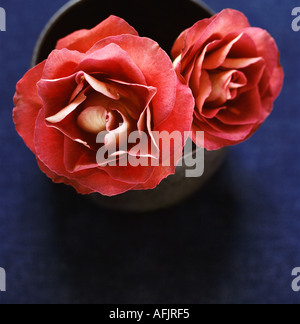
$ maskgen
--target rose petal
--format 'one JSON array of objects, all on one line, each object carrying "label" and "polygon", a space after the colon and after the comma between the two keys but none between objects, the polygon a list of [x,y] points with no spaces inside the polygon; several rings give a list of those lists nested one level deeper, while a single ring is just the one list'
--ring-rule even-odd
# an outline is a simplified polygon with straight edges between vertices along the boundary
[{"label": "rose petal", "polygon": [[[224,147],[236,144],[238,144],[234,141],[232,141],[217,137],[212,135],[207,132],[204,133],[205,141],[205,149],[209,151],[219,150],[220,149]],[[198,131],[203,131],[203,129],[195,124],[193,124],[192,128],[193,136],[193,140],[196,144],[197,139],[196,135]]]},{"label": "rose petal", "polygon": [[149,137],[150,142],[151,140],[151,153],[149,153],[149,149],[150,145],[148,145],[141,153],[140,151],[140,155],[146,157],[150,157],[157,160],[159,159],[159,148],[155,140],[152,130],[152,125],[151,112],[149,107],[149,105],[141,115],[138,122],[138,130],[145,132]]},{"label": "rose petal", "polygon": [[45,120],[45,114],[43,110],[40,110],[37,119],[36,124],[34,141],[36,150],[36,155],[39,160],[53,172],[61,176],[67,176],[63,161],[64,147],[64,136],[60,132],[53,128],[47,126]]},{"label": "rose petal", "polygon": [[154,129],[154,131],[162,132],[164,131],[171,135],[174,131],[180,133],[182,139],[181,143],[174,143],[177,145],[171,145],[171,157],[174,156],[176,166],[182,155],[182,150],[188,138],[192,123],[193,119],[193,114],[195,103],[191,90],[178,79],[177,82],[176,100],[174,108],[168,119],[163,122],[160,126]]},{"label": "rose petal", "polygon": [[227,57],[225,61],[223,63],[221,67],[227,69],[236,69],[236,70],[245,68],[264,60],[260,57],[248,58],[229,58]]},{"label": "rose petal", "polygon": [[282,89],[284,77],[284,73],[279,61],[279,51],[275,41],[270,34],[266,31],[259,28],[250,28],[245,31],[252,38],[256,45],[258,53],[263,57],[266,63],[268,73],[266,73],[267,78],[270,78],[269,82],[262,81],[263,89],[261,89],[262,93],[267,90],[267,86],[270,86],[272,91],[274,95],[274,99],[278,97]]},{"label": "rose petal", "polygon": [[[148,38],[142,38],[129,35],[121,35],[123,36],[111,37],[99,42],[88,52],[91,53],[104,47],[113,42],[119,46],[128,53],[133,61],[145,77],[145,83],[136,80],[128,81],[151,86],[157,88],[157,93],[153,99],[152,102],[154,109],[152,109],[152,116],[154,125],[158,125],[167,119],[173,109],[176,95],[175,87],[177,78],[173,66],[172,62],[169,57],[160,47],[156,42]],[[126,71],[126,76],[130,75],[130,71]],[[120,79],[117,76],[116,79]]]},{"label": "rose petal", "polygon": [[[186,41],[185,41],[187,45],[184,50],[182,56],[188,55],[194,57],[195,55],[207,41],[215,35],[214,39],[215,38],[221,39],[231,33],[236,33],[237,30],[243,29],[249,27],[250,25],[245,15],[238,11],[230,9],[226,9],[209,19],[201,21],[195,24],[188,32],[186,36]],[[192,50],[188,50],[192,48]]]},{"label": "rose petal", "polygon": [[69,115],[81,104],[85,101],[87,97],[86,96],[84,93],[82,93],[78,95],[78,96],[74,101],[64,108],[57,113],[57,114],[46,118],[46,121],[50,123],[56,124],[60,122],[66,118]]},{"label": "rose petal", "polygon": [[61,49],[66,48],[70,50],[76,50],[83,53],[87,52],[93,45],[102,39],[112,36],[115,36],[123,34],[129,34],[133,35],[138,36],[137,31],[132,27],[124,20],[115,16],[111,16],[105,20],[98,25],[94,28],[90,30],[80,30],[73,33],[58,41],[56,48]]},{"label": "rose petal", "polygon": [[63,183],[67,185],[72,186],[77,192],[77,193],[85,195],[90,194],[94,192],[92,189],[85,187],[79,184],[78,181],[69,179],[69,178],[64,177],[60,176],[53,172],[48,168],[39,160],[37,159],[38,164],[42,172],[43,172],[55,183]]},{"label": "rose petal", "polygon": [[83,186],[90,188],[92,192],[96,192],[101,194],[105,196],[113,196],[121,194],[130,190],[135,187],[135,184],[132,184],[119,181],[113,179],[107,174],[103,171],[98,169],[94,169],[94,171],[90,170],[84,172],[87,172],[86,176],[82,177],[78,179],[78,183]]},{"label": "rose petal", "polygon": [[247,28],[244,32],[251,37],[252,40],[255,44],[258,53],[260,57],[263,57],[266,63],[267,70],[271,73],[277,66],[278,68],[278,61],[279,51],[274,39],[271,36],[268,32],[262,29],[253,27],[251,28]]},{"label": "rose petal", "polygon": [[172,166],[168,167],[160,166],[156,166],[158,167],[155,167],[154,171],[151,177],[147,182],[139,184],[132,188],[132,190],[149,190],[154,189],[165,179],[169,176],[175,174],[176,167]]},{"label": "rose petal", "polygon": [[119,100],[121,95],[117,94],[117,91],[112,91],[114,90],[110,85],[95,78],[85,73],[83,73],[84,76],[86,80],[94,90],[104,95],[109,98],[115,100]]},{"label": "rose petal", "polygon": [[64,139],[64,163],[66,170],[70,173],[72,173],[85,170],[95,168],[99,168],[96,160],[96,152],[89,149],[79,143],[73,141],[66,137]]},{"label": "rose petal", "polygon": [[278,97],[281,92],[283,87],[284,77],[284,71],[278,60],[278,66],[274,69],[271,77],[269,82],[270,84],[271,90],[275,99]]},{"label": "rose petal", "polygon": [[86,108],[91,107],[91,102],[95,95],[100,95],[96,93],[90,93],[85,101],[79,106],[74,110],[67,115],[64,119],[56,123],[51,123],[46,120],[46,124],[47,126],[57,130],[70,139],[74,141],[83,145],[89,149],[96,149],[96,134],[86,132],[85,130],[80,127],[78,123],[78,119],[82,111]]},{"label": "rose petal", "polygon": [[[207,27],[203,32],[203,36],[202,37],[207,39],[213,35],[227,35],[241,29],[246,28],[250,26],[249,22],[247,18],[244,14],[239,11],[231,9],[225,9],[218,14],[208,20],[210,20],[210,23],[208,25],[206,21]],[[195,30],[193,33],[197,32]]]},{"label": "rose petal", "polygon": [[143,85],[147,85],[143,74],[139,68],[132,59],[130,55],[119,46],[112,42],[112,38],[109,38],[99,43],[102,43],[105,41],[105,46],[99,46],[95,45],[88,53],[82,61],[77,67],[77,71],[83,71],[89,74],[97,72],[106,75],[108,75],[110,79],[118,80],[130,83],[134,83]]},{"label": "rose petal", "polygon": [[38,93],[42,100],[46,118],[53,116],[59,113],[63,109],[70,104],[70,100],[74,92],[74,90],[77,86],[75,79],[75,74],[61,79],[53,80],[47,80],[43,79],[38,82],[35,86],[37,89]]},{"label": "rose petal", "polygon": [[[219,111],[226,110],[227,108],[226,106],[222,106],[217,108],[212,108],[203,106],[201,118],[213,119],[214,118],[221,112]],[[196,115],[195,113],[195,118],[199,118],[197,113]]]},{"label": "rose petal", "polygon": [[270,87],[269,86],[268,91],[265,91],[263,96],[261,98],[261,104],[263,108],[261,112],[261,118],[263,121],[269,116],[273,109],[274,101],[275,100],[274,95]]},{"label": "rose petal", "polygon": [[[242,93],[251,90],[256,87],[258,87],[262,79],[265,69],[265,61],[262,59],[257,62],[241,70],[245,75],[247,79],[247,84],[244,88],[240,89],[240,93]],[[267,83],[269,83],[269,79],[268,78]]]},{"label": "rose petal", "polygon": [[204,104],[206,100],[209,96],[212,90],[212,86],[209,75],[205,70],[202,70],[200,81],[200,87],[198,91],[198,92],[195,92],[196,100],[195,98],[196,107],[195,112],[196,116],[201,116]]},{"label": "rose petal", "polygon": [[[132,166],[128,163],[128,165],[126,166],[116,166],[118,167],[108,165],[102,168],[102,170],[106,172],[112,179],[127,183],[128,184],[134,184],[145,183],[152,175],[154,171],[155,167],[150,164],[148,165],[150,166],[142,166],[140,165],[136,167]],[[141,156],[140,160],[145,160],[146,162],[149,160],[142,157]]]},{"label": "rose petal", "polygon": [[245,140],[253,128],[253,124],[247,125],[228,125],[224,124],[217,119],[215,118],[212,123],[212,120],[206,119],[203,123],[203,120],[200,124],[199,120],[194,121],[194,125],[196,126],[206,133],[216,137],[231,141],[236,143],[236,144]]},{"label": "rose petal", "polygon": [[17,132],[18,132],[32,152],[35,153],[34,140],[34,130],[37,117],[40,110],[43,104],[41,99],[38,95],[36,85],[42,76],[43,70],[45,65],[45,61],[44,61],[26,73],[24,77],[17,83],[16,93],[14,97],[14,101],[15,107],[13,111],[13,117]]},{"label": "rose petal", "polygon": [[203,83],[203,79],[201,82],[201,78],[209,79],[209,77],[207,73],[203,67],[203,61],[206,53],[207,47],[206,47],[199,57],[197,59],[195,62],[193,69],[191,69],[191,75],[189,79],[189,75],[190,74],[185,74],[187,82],[189,80],[189,84],[195,96],[203,91],[200,90],[200,88]]},{"label": "rose petal", "polygon": [[[184,58],[183,57],[181,62],[180,71],[177,67],[177,73],[181,73],[184,77],[184,78],[188,83],[193,82],[194,86],[198,85],[197,84],[197,77],[200,77],[201,72],[203,69],[203,64],[206,54],[210,51],[211,51],[217,47],[218,47],[221,42],[222,41],[217,40],[208,44],[204,49],[200,48],[198,52],[194,54],[194,56],[187,54]],[[190,79],[193,78],[192,80]],[[199,83],[199,78],[198,81]]]},{"label": "rose petal", "polygon": [[40,161],[38,160],[39,167],[53,182],[58,183],[63,183],[72,186],[77,192],[77,193],[85,195],[93,193],[99,193],[108,196],[112,196],[116,195],[121,194],[131,189],[135,185],[119,182],[112,179],[104,172],[100,170],[96,169],[93,171],[90,170],[85,172],[87,174],[84,176],[72,179],[71,176],[66,177],[60,176],[53,172],[48,168]]},{"label": "rose petal", "polygon": [[[244,31],[248,29],[243,29],[238,32],[241,36],[239,40],[233,44],[228,55],[229,58],[247,58],[260,57],[259,53],[258,53],[256,45],[252,38]],[[235,36],[236,33],[231,34]]]},{"label": "rose petal", "polygon": [[229,103],[227,109],[222,111],[217,115],[217,119],[223,123],[227,125],[245,125],[254,124],[262,120],[261,113],[262,115],[263,108],[261,104],[261,100],[259,92],[257,88],[242,94],[236,101]]},{"label": "rose petal", "polygon": [[[41,110],[37,119],[35,135],[35,140],[36,154],[38,159],[48,168],[59,176],[67,177],[68,178],[73,179],[74,177],[70,172],[68,172],[65,166],[65,144],[66,138],[61,132],[56,129],[52,127],[48,127],[45,122],[45,116],[43,111]],[[75,178],[79,177],[78,173]]]},{"label": "rose petal", "polygon": [[85,54],[80,53],[76,51],[72,51],[65,49],[60,50],[55,50],[51,52],[46,62],[43,74],[42,79],[59,79],[68,77],[74,74],[77,67],[80,62],[85,58]]},{"label": "rose petal", "polygon": [[[138,84],[124,82],[116,80],[109,80],[114,82],[114,86],[121,92],[121,96],[120,100],[124,105],[127,111],[121,110],[124,115],[128,115],[134,120],[138,120],[140,117],[142,111],[148,106],[155,96],[157,92],[157,88],[149,86],[146,86]],[[126,98],[125,96],[126,93]]]},{"label": "rose petal", "polygon": [[208,52],[203,63],[203,68],[208,70],[209,69],[214,70],[212,69],[216,69],[222,65],[226,59],[227,56],[234,44],[235,44],[242,38],[243,34],[239,34],[238,36],[234,37],[234,39],[228,42],[228,38],[232,35],[230,35],[224,39],[222,43],[226,43],[225,44],[211,52]]},{"label": "rose petal", "polygon": [[173,59],[174,60],[178,58],[182,53],[182,49],[183,50],[185,46],[185,42],[186,36],[189,30],[190,29],[187,29],[181,33],[174,44],[172,49],[171,52],[171,56]]},{"label": "rose petal", "polygon": [[[271,77],[269,80],[269,87],[261,93],[262,101],[262,105],[264,108],[267,115],[265,118],[271,113],[273,107],[274,101],[279,95],[281,91],[283,84],[284,76],[284,72],[281,66],[277,67],[279,68],[275,68]],[[262,89],[261,84],[263,84],[263,77],[260,86],[260,91]]]},{"label": "rose petal", "polygon": [[212,105],[213,109],[215,107],[223,106],[227,101],[235,99],[238,93],[237,89],[247,86],[247,79],[245,75],[241,71],[233,70],[228,71],[217,71],[210,74],[210,78],[212,86],[212,90],[209,96],[206,101],[207,105]]}]

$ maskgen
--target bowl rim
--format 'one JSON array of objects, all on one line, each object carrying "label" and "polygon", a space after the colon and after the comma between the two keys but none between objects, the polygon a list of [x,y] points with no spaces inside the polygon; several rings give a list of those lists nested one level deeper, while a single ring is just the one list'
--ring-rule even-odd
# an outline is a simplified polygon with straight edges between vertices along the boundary
[{"label": "bowl rim", "polygon": [[42,46],[43,41],[49,32],[51,28],[56,22],[58,18],[67,13],[70,8],[79,3],[83,1],[81,0],[70,0],[65,4],[53,14],[49,21],[46,24],[42,30],[38,38],[34,47],[34,49],[31,60],[31,67],[33,67],[37,65],[38,55],[40,50],[41,44]]},{"label": "bowl rim", "polygon": [[[49,21],[46,24],[42,30],[35,44],[31,60],[31,65],[30,63],[31,68],[32,68],[38,64],[38,59],[41,46],[42,45],[44,40],[47,36],[51,29],[56,23],[56,22],[60,17],[64,15],[72,8],[82,2],[88,0],[70,0],[60,8],[57,12],[53,14]],[[204,1],[200,0],[186,0],[192,2],[200,6],[205,10],[212,16],[215,14],[215,11],[210,8]]]}]

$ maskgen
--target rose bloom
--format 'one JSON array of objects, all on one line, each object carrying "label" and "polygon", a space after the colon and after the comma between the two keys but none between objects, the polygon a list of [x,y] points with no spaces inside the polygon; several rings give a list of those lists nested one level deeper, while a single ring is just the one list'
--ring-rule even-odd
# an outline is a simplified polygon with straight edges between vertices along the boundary
[{"label": "rose bloom", "polygon": [[[153,189],[166,177],[175,172],[175,165],[182,155],[182,150],[186,140],[183,136],[182,145],[173,146],[175,164],[169,167],[162,166],[160,151],[160,143],[151,143],[156,140],[150,134],[164,131],[171,133],[175,130],[182,133],[190,131],[193,117],[194,101],[191,91],[187,86],[179,82],[170,59],[157,43],[147,38],[141,38],[133,28],[120,18],[112,16],[91,30],[80,30],[60,40],[56,48],[45,61],[33,68],[19,81],[14,99],[15,107],[13,116],[17,131],[36,156],[40,167],[55,183],[64,183],[72,186],[81,194],[99,193],[110,196],[120,194],[130,190]],[[101,144],[96,143],[97,134],[102,131],[108,132],[104,145],[111,146],[115,141],[118,145],[108,158],[117,161],[132,153],[139,159],[158,159],[157,166],[141,166],[136,167],[126,166],[110,166],[96,162],[96,156]],[[140,144],[141,150],[124,152],[117,150],[133,130],[147,133],[149,141]],[[156,148],[154,156],[148,152],[150,144]]]},{"label": "rose bloom", "polygon": [[274,101],[281,91],[284,74],[279,62],[279,51],[273,38],[264,30],[257,28],[251,28],[247,19],[243,14],[235,10],[227,9],[211,18],[200,21],[182,33],[176,41],[172,50],[172,55],[178,76],[183,77],[192,90],[196,102],[193,125],[193,141],[197,143],[196,131],[205,131],[205,147],[209,150],[216,150],[229,145],[237,144],[249,138],[267,118],[272,110]]}]

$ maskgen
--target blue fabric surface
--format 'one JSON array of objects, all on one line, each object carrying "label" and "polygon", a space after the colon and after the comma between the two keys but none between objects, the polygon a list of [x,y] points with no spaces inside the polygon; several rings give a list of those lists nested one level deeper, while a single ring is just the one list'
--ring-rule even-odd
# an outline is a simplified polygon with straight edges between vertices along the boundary
[{"label": "blue fabric surface", "polygon": [[0,98],[1,102],[0,119],[0,264],[7,271],[7,293],[0,293],[0,303],[300,303],[300,293],[294,293],[291,288],[291,272],[294,267],[300,266],[300,147],[299,143],[300,133],[300,33],[291,31],[292,8],[299,6],[299,2],[294,0],[254,0],[250,1],[226,0],[209,0],[207,4],[217,12],[228,6],[243,11],[254,25],[268,29],[278,42],[286,75],[284,90],[276,103],[274,113],[251,140],[232,149],[224,166],[205,188],[182,204],[168,210],[144,215],[122,214],[101,209],[63,185],[54,185],[39,171],[34,157],[15,132],[11,117],[13,96],[16,82],[20,79],[28,68],[34,44],[42,28],[54,12],[64,4],[66,0],[1,0],[0,6],[7,10],[7,32],[0,32]]}]

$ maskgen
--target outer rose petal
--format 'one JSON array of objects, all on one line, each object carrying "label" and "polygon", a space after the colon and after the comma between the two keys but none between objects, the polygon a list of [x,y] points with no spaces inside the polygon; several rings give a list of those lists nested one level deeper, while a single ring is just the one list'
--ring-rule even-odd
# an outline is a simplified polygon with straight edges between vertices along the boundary
[{"label": "outer rose petal", "polygon": [[76,68],[76,72],[83,71],[89,74],[90,73],[101,72],[101,73],[109,75],[109,78],[126,82],[131,83],[135,83],[143,85],[146,85],[145,77],[142,72],[129,54],[124,50],[110,38],[103,40],[103,46],[99,46],[96,51],[91,51],[86,54],[84,58]]},{"label": "outer rose petal", "polygon": [[65,169],[63,160],[64,150],[64,137],[62,133],[55,129],[46,125],[45,118],[45,114],[43,110],[40,110],[36,121],[35,136],[34,140],[36,151],[36,155],[39,160],[44,164],[53,172],[61,176],[67,176],[67,173]]},{"label": "outer rose petal", "polygon": [[[192,44],[196,43],[197,39],[202,32],[204,32],[207,27],[211,22],[211,21],[214,17],[206,19],[205,19],[198,21],[200,22],[195,23],[195,25],[188,29],[182,32],[181,34],[176,41],[173,48],[172,47],[171,55],[173,59],[177,58],[181,53],[182,55],[182,51],[185,47],[187,35],[190,34],[189,36],[189,40],[191,44]],[[197,33],[193,33],[192,29],[195,29],[193,28],[197,28]]]},{"label": "outer rose petal", "polygon": [[113,179],[103,171],[98,169],[94,169],[94,173],[90,172],[84,177],[79,178],[78,181],[81,186],[85,186],[89,188],[94,192],[96,192],[106,196],[113,196],[121,194],[126,192],[130,190],[136,185],[123,182],[118,181]]},{"label": "outer rose petal", "polygon": [[96,168],[98,167],[96,160],[96,152],[86,147],[82,144],[72,140],[65,136],[64,141],[64,165],[66,169],[69,173],[73,173],[84,170]]},{"label": "outer rose petal", "polygon": [[284,77],[284,72],[282,67],[279,61],[279,50],[277,46],[275,41],[268,32],[259,28],[247,28],[246,32],[252,39],[255,43],[259,54],[261,56],[265,59],[266,65],[271,77],[269,82],[274,98],[278,97],[282,89]]},{"label": "outer rose petal", "polygon": [[238,99],[233,103],[228,105],[227,109],[220,111],[217,116],[218,121],[219,120],[227,126],[244,125],[255,125],[258,121],[262,121],[265,119],[264,108],[261,103],[260,95],[258,89],[256,89],[244,93],[240,95]]},{"label": "outer rose petal", "polygon": [[55,183],[64,183],[64,184],[72,186],[79,194],[81,194],[85,195],[90,194],[94,192],[93,190],[87,187],[85,187],[79,184],[78,181],[74,180],[74,181],[65,177],[60,176],[53,172],[48,168],[39,160],[37,159],[38,164],[42,172],[43,172]]},{"label": "outer rose petal", "polygon": [[[210,134],[207,132],[205,132],[205,148],[209,151],[217,150],[221,148],[220,147],[228,146],[236,144],[236,142],[219,138]],[[200,131],[202,129],[199,129],[195,124],[192,126],[193,136],[193,140],[195,143],[197,139],[195,135],[196,133],[196,131]]]},{"label": "outer rose petal", "polygon": [[28,147],[35,153],[34,140],[34,133],[35,123],[39,112],[42,106],[42,101],[38,95],[36,84],[41,79],[45,65],[45,61],[44,61],[26,73],[24,77],[19,81],[17,85],[17,89],[16,93],[14,97],[14,101],[15,107],[13,111],[13,116],[14,122],[16,126],[16,130],[23,139]]},{"label": "outer rose petal", "polygon": [[78,65],[85,57],[85,55],[76,51],[72,51],[65,49],[60,50],[53,50],[50,54],[46,61],[46,62],[42,78],[45,79],[57,79],[69,77],[74,73],[74,71]]},{"label": "outer rose petal", "polygon": [[35,86],[37,89],[40,97],[43,103],[42,105],[45,111],[46,118],[50,117],[55,115],[67,106],[69,105],[71,97],[77,85],[75,79],[75,74],[68,77],[55,80],[47,80],[43,79],[38,82]]},{"label": "outer rose petal", "polygon": [[182,155],[182,150],[188,138],[192,123],[193,119],[193,114],[195,102],[192,94],[191,90],[178,79],[177,82],[176,100],[174,108],[171,113],[168,119],[156,128],[153,130],[161,132],[166,131],[170,134],[175,131],[181,133],[183,140],[182,146],[175,147],[176,165]]},{"label": "outer rose petal", "polygon": [[61,49],[65,48],[71,50],[76,50],[83,53],[87,52],[94,44],[103,39],[111,36],[115,36],[125,34],[130,34],[138,37],[137,31],[132,27],[124,20],[115,16],[111,16],[102,22],[94,28],[90,30],[80,30],[73,33],[58,41],[56,49]]},{"label": "outer rose petal", "polygon": [[182,50],[185,46],[185,42],[186,36],[188,32],[191,29],[186,29],[188,30],[183,31],[177,39],[171,51],[171,55],[174,60],[180,55],[182,54]]},{"label": "outer rose petal", "polygon": [[[103,172],[99,170],[95,169],[95,173],[91,172],[83,178],[73,179],[66,177],[60,176],[53,172],[39,160],[37,160],[40,168],[54,183],[63,183],[71,186],[80,194],[85,195],[97,192],[107,196],[112,196],[120,194],[132,189],[132,185],[112,180],[112,179]],[[87,186],[83,185],[87,183]]]},{"label": "outer rose petal", "polygon": [[146,190],[155,189],[163,180],[169,176],[174,174],[176,169],[174,166],[166,167],[162,166],[159,166],[155,167],[154,171],[151,177],[146,183],[135,186],[132,190]]},{"label": "outer rose petal", "polygon": [[220,36],[216,39],[221,39],[225,36],[231,33],[235,33],[237,30],[246,28],[250,26],[248,19],[246,18],[244,14],[238,11],[230,9],[226,9],[209,19],[206,19],[195,24],[189,31],[186,36],[185,43],[186,45],[184,50],[183,48],[183,56],[187,53],[192,43],[192,51],[188,54],[194,56],[198,50],[202,47],[205,42],[214,35]]}]

